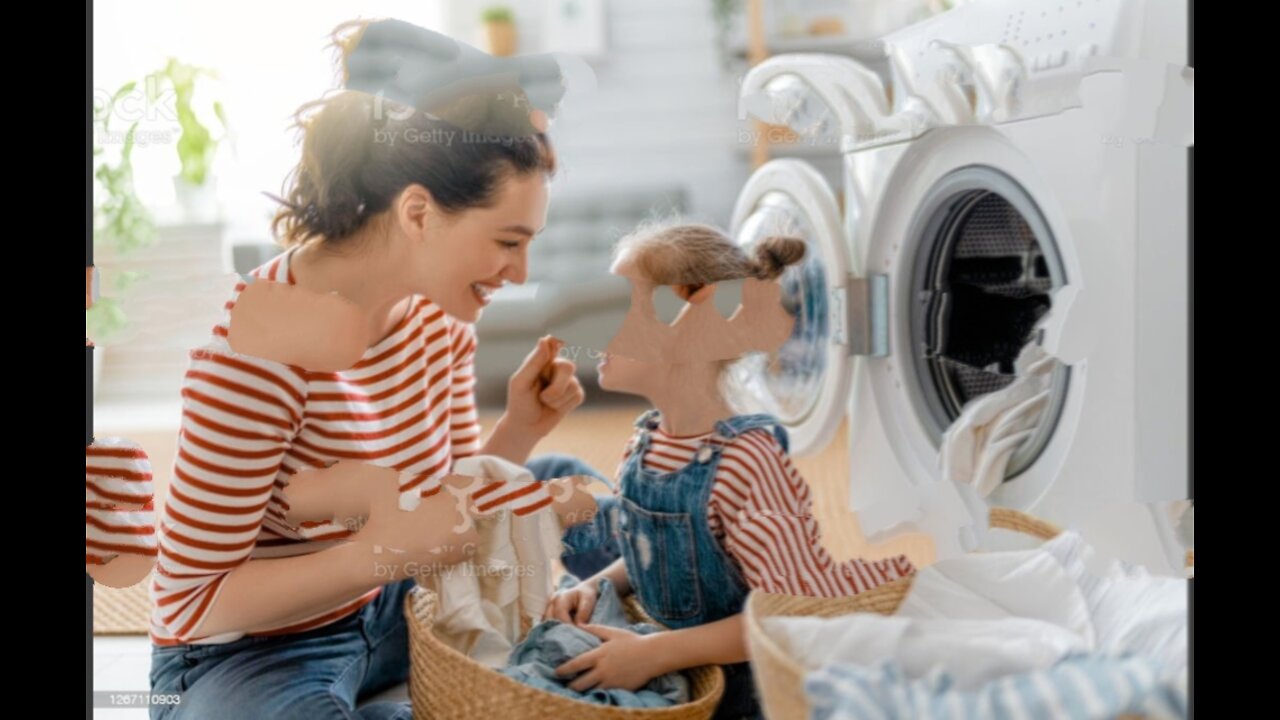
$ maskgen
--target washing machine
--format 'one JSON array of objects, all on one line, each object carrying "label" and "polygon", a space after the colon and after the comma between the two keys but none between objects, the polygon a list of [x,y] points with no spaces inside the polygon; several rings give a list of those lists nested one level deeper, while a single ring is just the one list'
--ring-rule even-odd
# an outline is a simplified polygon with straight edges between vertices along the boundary
[{"label": "washing machine", "polygon": [[[790,340],[777,352],[741,365],[737,379],[740,402],[781,417],[790,428],[797,455],[825,448],[847,415],[851,502],[865,536],[874,543],[905,531],[931,534],[939,559],[998,546],[986,522],[989,507],[1012,507],[1081,533],[1103,559],[1123,559],[1160,574],[1185,575],[1191,536],[1189,373],[1189,171],[1193,140],[1193,74],[1188,65],[1188,16],[1185,2],[1126,0],[976,0],[883,38],[888,78],[845,56],[779,55],[754,67],[741,84],[741,116],[789,126],[801,138],[837,138],[843,186],[834,187],[802,159],[778,159],[759,168],[741,191],[731,219],[734,235],[744,245],[772,233],[801,234],[810,244],[809,258],[782,278],[797,324]],[[989,496],[941,479],[939,454],[944,434],[968,404],[1015,381],[1012,359],[1029,343],[1054,357],[1048,402],[1036,430],[1009,459],[1003,481]]]}]

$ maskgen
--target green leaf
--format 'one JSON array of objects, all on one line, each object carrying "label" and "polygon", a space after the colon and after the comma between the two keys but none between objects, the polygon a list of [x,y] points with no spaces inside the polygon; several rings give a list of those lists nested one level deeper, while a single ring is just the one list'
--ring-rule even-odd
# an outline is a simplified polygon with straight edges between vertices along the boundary
[{"label": "green leaf", "polygon": [[124,96],[133,91],[136,86],[136,81],[129,81],[120,88],[111,99],[111,105],[113,106]]}]

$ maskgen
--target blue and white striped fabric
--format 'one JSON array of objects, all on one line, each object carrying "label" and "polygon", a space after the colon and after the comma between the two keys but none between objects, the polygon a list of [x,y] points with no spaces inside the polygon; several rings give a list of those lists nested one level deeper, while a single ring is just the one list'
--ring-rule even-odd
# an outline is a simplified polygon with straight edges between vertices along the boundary
[{"label": "blue and white striped fabric", "polygon": [[906,677],[898,665],[889,660],[872,667],[836,663],[807,675],[806,692],[811,704],[811,720],[1083,720],[1108,719],[1131,713],[1153,719],[1187,718],[1187,692],[1183,673],[1170,676],[1158,661],[1139,656],[1117,657],[1087,655],[1070,657],[1046,670],[1002,677],[974,691],[955,690],[951,677],[940,671],[915,680]]}]

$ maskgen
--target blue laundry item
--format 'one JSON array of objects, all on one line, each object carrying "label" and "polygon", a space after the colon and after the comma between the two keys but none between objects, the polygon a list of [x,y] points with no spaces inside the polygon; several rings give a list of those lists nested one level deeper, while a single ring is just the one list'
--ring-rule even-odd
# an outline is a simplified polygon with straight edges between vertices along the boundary
[{"label": "blue laundry item", "polygon": [[912,681],[895,661],[886,661],[871,667],[837,663],[808,674],[805,685],[813,720],[947,720],[1032,718],[1050,720],[1097,720],[1113,718],[1123,714],[1137,714],[1150,719],[1187,718],[1187,691],[1181,676],[1167,674],[1158,660],[1140,656],[1074,655],[1045,670],[1001,677],[974,691],[955,690],[951,676],[940,671]]},{"label": "blue laundry item", "polygon": [[[505,675],[530,686],[583,701],[612,706],[648,708],[665,707],[690,701],[689,681],[680,673],[671,673],[652,679],[649,684],[637,691],[618,689],[593,689],[582,694],[567,687],[573,678],[560,678],[554,673],[556,668],[575,657],[600,646],[604,641],[584,629],[554,620],[547,620],[533,627],[523,641],[513,649],[507,666],[501,670]],[[642,634],[650,634],[661,629],[649,623],[630,623],[617,592],[608,580],[601,579],[598,584],[599,596],[591,617],[591,624],[623,628]],[[559,590],[569,589],[579,581],[571,575],[564,575],[559,584]]]}]

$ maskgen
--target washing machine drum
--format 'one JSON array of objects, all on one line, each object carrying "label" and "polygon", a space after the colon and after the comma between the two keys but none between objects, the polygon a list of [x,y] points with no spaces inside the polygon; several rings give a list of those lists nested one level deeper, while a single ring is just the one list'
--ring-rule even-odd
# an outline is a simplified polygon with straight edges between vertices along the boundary
[{"label": "washing machine drum", "polygon": [[975,192],[955,201],[954,212],[944,219],[934,236],[925,239],[924,271],[918,276],[917,298],[911,325],[921,331],[921,357],[927,370],[929,382],[948,419],[954,419],[969,401],[1004,387],[1014,380],[1014,362],[1032,336],[1035,325],[1050,308],[1051,280],[1043,251],[1025,219],[1001,196],[988,192]]},{"label": "washing machine drum", "polygon": [[[941,177],[918,205],[899,260],[909,272],[894,277],[912,284],[908,294],[895,287],[884,291],[891,312],[907,314],[906,337],[895,337],[885,351],[910,355],[912,387],[903,389],[912,408],[937,445],[968,403],[1015,382],[1015,361],[1027,344],[1037,341],[1036,325],[1051,309],[1052,292],[1066,284],[1063,265],[1048,226],[1028,194],[1013,179],[991,168],[970,166]],[[736,368],[734,382],[754,408],[776,414],[799,434],[801,451],[820,449],[831,436],[848,392],[849,348],[841,334],[844,314],[835,307],[850,300],[839,291],[849,276],[849,245],[830,186],[804,163],[783,160],[771,163],[750,180],[735,210],[735,238],[747,247],[772,234],[803,236],[810,246],[805,261],[783,274],[784,297],[797,321],[790,339],[775,354],[750,357]],[[1066,392],[1067,368],[1054,369],[1052,399],[1037,434],[1010,459],[1009,478],[1031,464],[1050,438]]]}]

